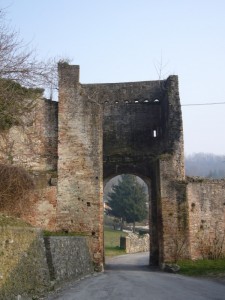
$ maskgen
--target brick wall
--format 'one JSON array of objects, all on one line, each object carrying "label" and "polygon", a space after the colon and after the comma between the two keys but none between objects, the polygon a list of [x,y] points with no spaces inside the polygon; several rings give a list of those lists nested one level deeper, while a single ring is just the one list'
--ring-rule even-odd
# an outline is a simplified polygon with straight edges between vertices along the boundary
[{"label": "brick wall", "polygon": [[9,203],[5,203],[1,205],[3,212],[19,217],[27,221],[31,224],[41,228],[47,228],[54,231],[56,227],[56,186],[53,182],[57,177],[57,170],[58,116],[58,106],[57,102],[50,101],[40,98],[35,100],[33,110],[24,116],[24,124],[20,126],[13,126],[8,130],[0,131],[0,162],[4,164],[10,164],[22,166],[28,171],[33,178],[35,183],[35,189],[25,204],[22,200],[14,202],[10,199]]},{"label": "brick wall", "polygon": [[58,230],[63,230],[84,233],[89,236],[91,241],[90,246],[93,257],[93,261],[102,268],[103,263],[103,190],[102,145],[102,119],[101,107],[93,100],[84,95],[78,80],[79,76],[79,70],[78,66],[70,66],[66,64],[59,64],[59,143],[58,147],[59,151],[58,170],[58,197],[57,218]]},{"label": "brick wall", "polygon": [[24,124],[20,126],[14,126],[7,130],[0,131],[0,161],[4,163],[9,163],[18,164],[34,171],[56,171],[57,163],[57,122],[58,117],[57,112],[57,102],[41,99],[43,98],[38,98],[33,102],[34,108],[28,114],[24,116]]}]

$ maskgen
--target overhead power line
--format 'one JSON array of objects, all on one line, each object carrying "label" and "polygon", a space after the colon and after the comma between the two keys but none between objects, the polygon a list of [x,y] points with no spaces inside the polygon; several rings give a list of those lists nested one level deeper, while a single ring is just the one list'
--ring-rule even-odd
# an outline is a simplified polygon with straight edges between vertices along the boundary
[{"label": "overhead power line", "polygon": [[209,105],[207,106],[212,105],[224,105],[225,103],[225,102],[213,102],[215,103],[211,102],[213,103],[199,103],[185,104],[181,104],[181,106],[206,106]]}]

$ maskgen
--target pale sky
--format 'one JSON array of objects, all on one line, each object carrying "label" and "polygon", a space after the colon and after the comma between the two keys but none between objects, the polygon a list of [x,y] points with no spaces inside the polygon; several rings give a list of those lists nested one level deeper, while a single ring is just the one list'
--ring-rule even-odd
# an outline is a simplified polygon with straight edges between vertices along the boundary
[{"label": "pale sky", "polygon": [[[188,104],[225,102],[225,0],[219,0],[124,0],[0,0],[0,7],[7,8],[7,17],[11,22],[11,26],[19,32],[24,41],[34,46],[41,58],[56,57],[69,57],[73,64],[80,65],[80,83],[126,82],[133,81],[158,80],[158,76],[155,65],[159,67],[162,60],[162,80],[171,74],[179,75],[179,80],[181,104]],[[197,152],[209,152],[217,154],[225,154],[225,142],[224,138],[225,126],[225,104],[223,105],[197,106],[182,106],[183,117],[185,150],[186,154]]]}]

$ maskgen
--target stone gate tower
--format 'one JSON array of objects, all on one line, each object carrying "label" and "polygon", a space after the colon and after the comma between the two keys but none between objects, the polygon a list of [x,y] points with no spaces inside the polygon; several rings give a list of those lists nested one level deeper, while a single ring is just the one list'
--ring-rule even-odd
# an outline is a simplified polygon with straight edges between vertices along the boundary
[{"label": "stone gate tower", "polygon": [[166,80],[105,84],[80,84],[79,79],[79,67],[61,63],[59,67],[59,93],[58,126],[58,194],[57,223],[59,229],[86,234],[90,239],[90,245],[94,262],[100,266],[103,261],[103,183],[117,175],[127,173],[138,175],[147,183],[150,191],[150,221],[151,247],[150,264],[157,264],[166,260],[170,260],[175,250],[173,239],[181,235],[184,236],[188,234],[186,211],[187,206],[183,182],[185,178],[184,169],[182,120],[177,76],[171,76]]}]

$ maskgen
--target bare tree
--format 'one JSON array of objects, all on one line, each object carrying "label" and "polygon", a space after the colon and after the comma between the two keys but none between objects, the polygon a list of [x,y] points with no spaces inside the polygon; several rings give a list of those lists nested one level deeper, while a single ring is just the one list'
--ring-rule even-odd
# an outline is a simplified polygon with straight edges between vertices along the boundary
[{"label": "bare tree", "polygon": [[45,61],[39,61],[36,57],[34,49],[31,49],[30,44],[25,44],[16,31],[11,29],[7,23],[5,17],[5,12],[0,10],[0,78],[10,79],[15,81],[26,87],[34,87],[46,85],[50,82],[53,84],[53,74],[56,69],[56,64],[54,59]]},{"label": "bare tree", "polygon": [[166,73],[165,71],[167,67],[169,62],[167,61],[165,64],[163,61],[162,52],[160,58],[160,59],[154,62],[154,66],[158,76],[158,79],[159,81],[164,79],[167,75],[167,71]]},{"label": "bare tree", "polygon": [[40,96],[43,92],[43,88],[48,88],[51,90],[57,87],[57,67],[56,60],[52,59],[47,61],[40,61],[36,58],[35,51],[31,49],[29,44],[25,44],[19,37],[18,33],[10,28],[5,19],[5,11],[1,9],[0,14],[0,130],[5,130],[16,124],[20,124],[22,120],[22,116],[31,110],[33,106],[33,100]]}]

